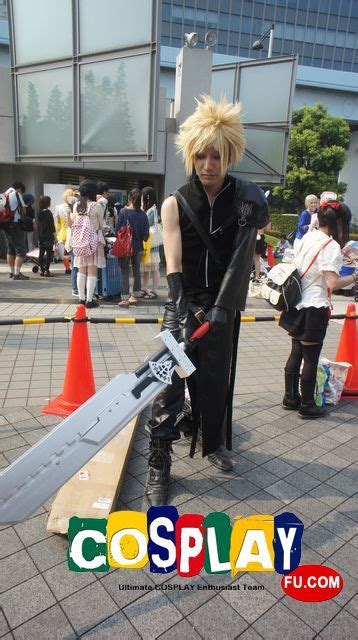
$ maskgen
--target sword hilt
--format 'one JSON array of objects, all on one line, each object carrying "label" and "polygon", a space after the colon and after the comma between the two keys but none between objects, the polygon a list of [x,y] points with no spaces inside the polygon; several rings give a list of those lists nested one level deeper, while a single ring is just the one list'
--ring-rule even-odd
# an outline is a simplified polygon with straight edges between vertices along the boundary
[{"label": "sword hilt", "polygon": [[193,342],[202,338],[208,332],[210,328],[210,324],[209,321],[205,321],[199,328],[194,331],[190,338],[189,337],[190,342]]}]

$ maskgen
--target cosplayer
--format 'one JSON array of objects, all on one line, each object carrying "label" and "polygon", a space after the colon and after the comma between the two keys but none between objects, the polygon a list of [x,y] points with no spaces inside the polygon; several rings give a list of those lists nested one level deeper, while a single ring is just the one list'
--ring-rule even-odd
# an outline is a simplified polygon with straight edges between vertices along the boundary
[{"label": "cosplayer", "polygon": [[[239,104],[229,104],[224,98],[218,105],[209,96],[203,96],[194,113],[181,125],[177,145],[182,155],[189,182],[164,201],[161,211],[163,227],[169,297],[165,306],[163,329],[169,329],[178,340],[183,340],[187,346],[187,352],[196,367],[196,372],[187,380],[191,399],[193,420],[193,434],[190,456],[194,454],[198,434],[202,445],[202,456],[208,456],[211,463],[223,470],[231,471],[232,464],[227,452],[231,447],[232,402],[240,321],[240,310],[244,311],[258,227],[263,228],[269,220],[266,198],[260,188],[253,183],[233,178],[227,174],[228,166],[237,164],[243,156],[245,142]],[[185,388],[183,379],[174,374],[172,383],[158,396],[153,405],[152,417],[147,426],[150,436],[149,468],[146,487],[146,496],[149,503],[155,506],[167,503],[171,461],[171,443],[181,437],[176,418],[183,409]],[[193,347],[189,341],[189,335],[205,320],[210,321],[210,332]]]}]

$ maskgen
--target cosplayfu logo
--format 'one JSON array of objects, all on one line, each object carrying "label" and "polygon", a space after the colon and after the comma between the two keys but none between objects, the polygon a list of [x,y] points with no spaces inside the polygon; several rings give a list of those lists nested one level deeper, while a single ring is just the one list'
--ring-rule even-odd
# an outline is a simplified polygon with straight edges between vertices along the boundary
[{"label": "cosplayfu logo", "polygon": [[203,567],[207,574],[226,573],[232,572],[233,577],[240,572],[254,571],[277,572],[284,575],[298,568],[301,556],[301,542],[304,526],[300,519],[292,513],[287,512],[277,516],[259,515],[246,518],[236,516],[233,527],[228,514],[216,512],[205,517],[199,514],[185,514],[179,517],[177,509],[172,506],[150,507],[147,514],[133,511],[121,511],[110,514],[108,519],[82,518],[72,517],[69,522],[68,535],[69,540],[68,555],[68,566],[71,571],[108,571],[111,566],[126,569],[142,569],[149,560],[151,573],[169,573],[176,570],[179,576],[188,578],[199,574]]}]

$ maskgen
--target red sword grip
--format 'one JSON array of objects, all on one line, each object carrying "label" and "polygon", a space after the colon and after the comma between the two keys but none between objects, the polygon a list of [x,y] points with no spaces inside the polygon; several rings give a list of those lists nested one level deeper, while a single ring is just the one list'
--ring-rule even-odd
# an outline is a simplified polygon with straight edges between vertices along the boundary
[{"label": "red sword grip", "polygon": [[210,328],[210,324],[209,321],[205,321],[198,329],[196,329],[190,337],[190,342],[194,342],[194,341],[202,338],[208,332]]}]

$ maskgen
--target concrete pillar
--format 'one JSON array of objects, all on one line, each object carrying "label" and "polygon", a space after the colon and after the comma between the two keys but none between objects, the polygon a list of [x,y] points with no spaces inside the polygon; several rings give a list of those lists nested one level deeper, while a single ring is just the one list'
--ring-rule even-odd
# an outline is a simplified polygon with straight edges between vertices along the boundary
[{"label": "concrete pillar", "polygon": [[199,99],[202,94],[210,94],[211,86],[212,60],[212,50],[208,49],[183,47],[178,55],[176,63],[175,98],[174,107],[174,113],[175,123],[171,123],[170,130],[167,134],[166,163],[164,190],[165,197],[185,182],[186,178],[181,158],[177,153],[175,142],[176,136],[172,129],[177,132],[181,123],[190,115],[194,112],[196,105],[195,97]]}]

